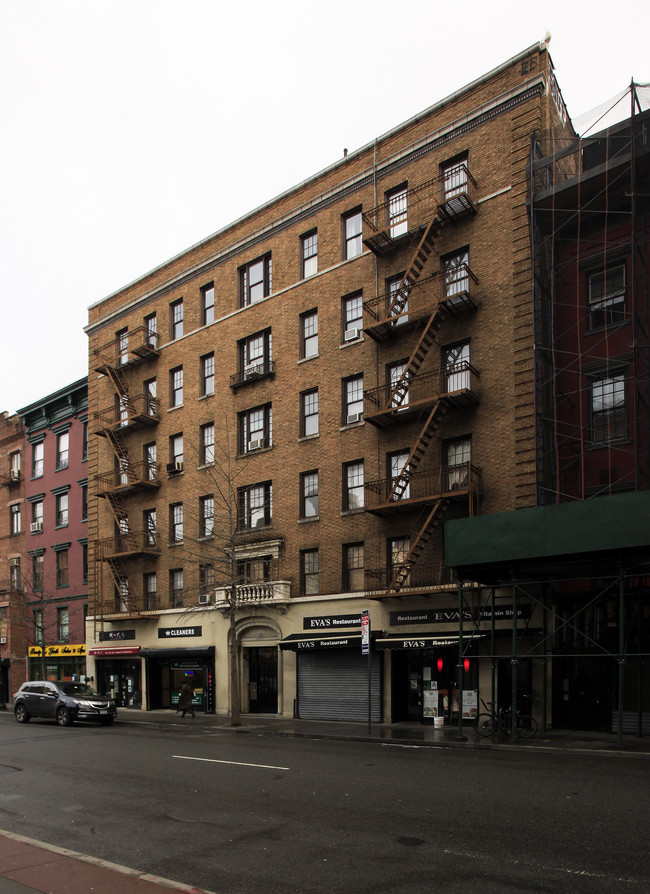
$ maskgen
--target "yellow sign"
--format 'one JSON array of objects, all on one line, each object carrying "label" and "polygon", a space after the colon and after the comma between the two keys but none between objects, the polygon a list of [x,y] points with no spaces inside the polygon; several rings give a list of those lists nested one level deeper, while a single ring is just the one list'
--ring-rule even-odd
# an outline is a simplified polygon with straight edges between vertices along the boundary
[{"label": "yellow sign", "polygon": [[[53,645],[45,647],[45,653],[46,657],[61,657],[86,656],[86,644],[65,644],[63,645]],[[42,653],[42,647],[38,646],[33,646],[28,648],[28,657],[41,657]]]}]

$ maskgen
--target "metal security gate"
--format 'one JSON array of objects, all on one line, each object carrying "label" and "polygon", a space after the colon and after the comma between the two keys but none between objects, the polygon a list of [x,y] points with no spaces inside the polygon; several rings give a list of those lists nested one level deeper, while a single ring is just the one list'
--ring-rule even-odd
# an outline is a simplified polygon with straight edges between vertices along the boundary
[{"label": "metal security gate", "polygon": [[[298,716],[302,719],[364,721],[368,719],[368,658],[359,651],[344,650],[327,652],[315,650],[297,653],[298,695]],[[373,722],[382,722],[381,702],[381,657],[375,652],[372,656],[371,718]]]}]

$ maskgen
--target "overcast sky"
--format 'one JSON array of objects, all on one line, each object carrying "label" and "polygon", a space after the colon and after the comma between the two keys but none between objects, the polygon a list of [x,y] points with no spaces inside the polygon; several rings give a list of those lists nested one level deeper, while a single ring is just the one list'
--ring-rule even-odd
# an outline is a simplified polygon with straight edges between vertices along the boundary
[{"label": "overcast sky", "polygon": [[0,301],[0,410],[17,410],[84,376],[87,370],[87,307],[251,210],[366,143],[552,33],[550,49],[567,108],[574,118],[625,89],[632,80],[650,82],[648,0],[531,3],[466,0],[447,4],[434,0],[327,0],[321,3],[257,0],[236,3],[201,0],[0,0]]}]

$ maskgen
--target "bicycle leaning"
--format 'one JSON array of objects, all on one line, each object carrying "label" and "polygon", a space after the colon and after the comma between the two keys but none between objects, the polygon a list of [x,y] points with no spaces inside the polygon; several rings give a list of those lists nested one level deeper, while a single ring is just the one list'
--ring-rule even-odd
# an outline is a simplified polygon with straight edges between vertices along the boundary
[{"label": "bicycle leaning", "polygon": [[[477,717],[474,724],[475,730],[478,735],[484,737],[494,736],[499,730],[509,737],[512,733],[512,709],[497,709],[495,701],[486,703],[481,697],[481,702],[487,713],[480,713]],[[517,738],[529,738],[535,735],[538,729],[537,721],[533,717],[523,714],[518,709],[515,716],[515,733]]]}]

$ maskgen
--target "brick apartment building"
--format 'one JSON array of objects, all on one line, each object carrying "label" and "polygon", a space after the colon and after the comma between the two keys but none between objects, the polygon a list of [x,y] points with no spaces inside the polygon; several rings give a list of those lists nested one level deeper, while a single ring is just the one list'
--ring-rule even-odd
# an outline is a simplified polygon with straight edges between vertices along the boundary
[{"label": "brick apartment building", "polygon": [[[87,623],[88,673],[123,705],[156,709],[173,705],[183,679],[192,679],[201,709],[225,714],[231,707],[229,661],[233,649],[241,680],[241,710],[328,719],[366,719],[368,658],[361,654],[361,612],[370,612],[372,719],[384,721],[454,719],[461,699],[467,718],[495,684],[494,654],[501,654],[499,693],[512,684],[509,655],[513,631],[526,651],[539,641],[543,613],[533,598],[484,603],[481,587],[460,588],[444,562],[444,525],[535,507],[538,502],[536,355],[529,194],[531,133],[544,133],[548,151],[574,137],[545,44],[536,45],[89,308],[89,483],[90,615]],[[543,662],[522,662],[515,692],[532,694],[535,714],[548,716],[542,697],[549,670]]]}]

